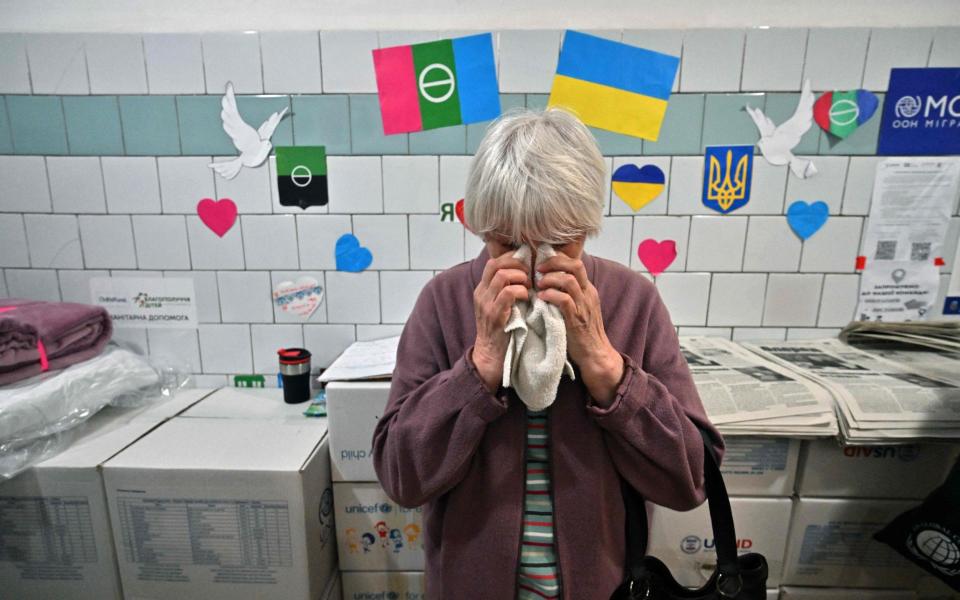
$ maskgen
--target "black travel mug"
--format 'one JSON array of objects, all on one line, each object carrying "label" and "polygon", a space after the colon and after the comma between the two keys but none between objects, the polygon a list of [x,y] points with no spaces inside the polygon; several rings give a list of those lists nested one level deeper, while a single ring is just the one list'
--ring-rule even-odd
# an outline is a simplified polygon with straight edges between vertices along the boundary
[{"label": "black travel mug", "polygon": [[308,350],[301,348],[278,349],[280,372],[281,376],[285,402],[291,404],[301,403],[310,399],[310,384],[311,354]]}]

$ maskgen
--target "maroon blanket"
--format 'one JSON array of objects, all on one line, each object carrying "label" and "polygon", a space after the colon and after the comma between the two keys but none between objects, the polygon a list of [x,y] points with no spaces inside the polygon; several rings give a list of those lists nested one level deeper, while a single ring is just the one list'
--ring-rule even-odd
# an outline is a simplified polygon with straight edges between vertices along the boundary
[{"label": "maroon blanket", "polygon": [[5,385],[34,376],[46,370],[61,369],[98,355],[112,336],[112,321],[106,310],[97,306],[73,303],[46,302],[22,299],[0,298],[0,386]]}]

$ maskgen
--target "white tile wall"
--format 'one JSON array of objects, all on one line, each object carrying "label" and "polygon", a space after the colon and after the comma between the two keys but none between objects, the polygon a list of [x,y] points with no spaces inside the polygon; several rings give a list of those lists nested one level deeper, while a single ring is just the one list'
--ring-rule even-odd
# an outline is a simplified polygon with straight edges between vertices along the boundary
[{"label": "white tile wall", "polygon": [[556,70],[560,47],[561,32],[552,30],[509,30],[500,33],[500,43],[499,88],[502,93],[549,93]]},{"label": "white tile wall", "polygon": [[147,331],[150,359],[160,366],[177,368],[188,373],[198,373],[202,371],[198,332],[192,329],[152,329]]},{"label": "white tile wall", "polygon": [[[410,269],[410,252],[408,243],[407,216],[403,215],[354,215],[353,220],[353,232],[360,242],[361,246],[368,248],[371,252],[373,259],[369,269]],[[440,221],[436,214],[426,217],[433,220]]]},{"label": "white tile wall", "polygon": [[731,339],[733,328],[729,327],[678,327],[678,335],[683,336],[694,336],[717,337]]},{"label": "white tile wall", "polygon": [[97,277],[105,277],[109,276],[109,272],[105,270],[61,270],[57,272],[63,302],[68,302],[89,303],[93,301],[90,291],[89,283],[92,278]]},{"label": "white tile wall", "polygon": [[253,372],[250,326],[245,324],[226,324],[224,325],[200,325],[198,330],[201,357],[204,373],[240,374]]},{"label": "white tile wall", "polygon": [[24,219],[30,255],[30,265],[35,268],[83,268],[84,264],[78,229],[77,217],[70,215],[38,215],[26,214]]},{"label": "white tile wall", "polygon": [[690,240],[687,261],[687,271],[740,271],[742,266],[748,218],[727,216],[695,216],[691,218]]},{"label": "white tile wall", "polygon": [[932,45],[928,66],[931,67],[954,67],[960,63],[960,27],[941,27],[936,29]]},{"label": "white tile wall", "polygon": [[30,259],[23,216],[18,214],[6,214],[0,213],[0,267],[30,267]]},{"label": "white tile wall", "polygon": [[327,272],[327,294],[328,322],[333,323],[380,323],[379,273],[374,271],[367,271],[359,273],[348,273],[336,271]]},{"label": "white tile wall", "polygon": [[258,325],[251,325],[251,332],[254,366],[254,372],[262,374],[275,374],[279,372],[278,356],[277,351],[282,348],[297,347],[303,347],[303,331],[301,326],[289,324]]},{"label": "white tile wall", "polygon": [[240,224],[236,224],[221,238],[216,235],[200,221],[199,217],[193,216],[187,216],[188,237],[191,257],[191,263],[195,269],[244,269],[243,241]]},{"label": "white tile wall", "polygon": [[373,93],[377,91],[372,55],[372,51],[379,47],[378,37],[376,31],[321,31],[320,35],[323,89],[324,93]]},{"label": "white tile wall", "polygon": [[816,325],[821,294],[822,276],[818,274],[789,274],[771,273],[768,279],[763,320],[763,325],[778,326],[812,326]]},{"label": "white tile wall", "polygon": [[[750,198],[746,205],[735,211],[735,215],[753,215],[758,214],[771,215],[778,215],[785,213],[784,200],[788,177],[793,177],[787,167],[770,165],[767,161],[760,156],[756,156],[753,163]],[[702,172],[700,180],[702,186]]]},{"label": "white tile wall", "polygon": [[803,29],[757,27],[747,31],[741,85],[742,91],[800,91],[801,81],[808,31]]},{"label": "white tile wall", "polygon": [[143,41],[149,90],[151,94],[203,94],[206,90],[204,75],[203,55],[200,35],[187,33],[166,33],[164,34],[144,34]]},{"label": "white tile wall", "polygon": [[673,158],[671,162],[669,198],[668,213],[673,214],[717,214],[702,204],[704,158],[700,156],[679,156]]},{"label": "white tile wall", "polygon": [[328,166],[328,185],[329,201],[328,208],[330,213],[383,213],[383,203],[381,158],[377,156],[354,156],[348,157],[332,156],[327,158]]},{"label": "white tile wall", "polygon": [[855,274],[826,274],[824,278],[822,295],[821,295],[817,325],[821,327],[843,327],[853,319],[858,300],[859,282],[860,276]]},{"label": "white tile wall", "polygon": [[396,336],[402,333],[403,326],[398,324],[357,324],[357,341],[367,341],[386,338]]},{"label": "white tile wall", "polygon": [[86,37],[85,41],[88,71],[90,82],[90,90],[92,94],[146,94],[148,90],[143,46],[141,36],[137,34],[94,34]]},{"label": "white tile wall", "polygon": [[224,323],[269,323],[273,321],[272,289],[269,272],[263,271],[218,271],[219,294],[221,305],[221,315]]},{"label": "white tile wall", "polygon": [[436,213],[439,205],[439,159],[435,156],[384,156],[382,160],[384,213]]},{"label": "white tile wall", "polygon": [[224,92],[227,81],[232,82],[236,93],[258,94],[263,92],[262,68],[258,35],[254,30],[240,33],[229,32],[207,33],[202,35],[202,41],[205,79],[208,92],[212,94],[219,94]]},{"label": "white tile wall", "polygon": [[163,277],[180,278],[189,278],[193,280],[197,303],[197,315],[199,323],[217,323],[221,321],[217,273],[213,271],[166,271]]},{"label": "white tile wall", "polygon": [[25,35],[33,94],[89,94],[90,90],[87,71],[86,55],[84,49],[84,36],[79,34],[39,33],[30,33]]},{"label": "white tile wall", "polygon": [[852,272],[858,251],[862,222],[862,218],[852,217],[831,217],[818,232],[803,242],[800,270],[804,272]]},{"label": "white tile wall", "polygon": [[444,203],[457,201],[465,196],[466,184],[469,172],[469,168],[472,157],[466,156],[440,156],[440,202]]},{"label": "white tile wall", "polygon": [[47,168],[52,200],[53,212],[76,214],[83,213],[106,213],[103,181],[99,157],[47,157]]},{"label": "white tile wall", "polygon": [[106,197],[107,211],[111,213],[135,213],[156,214],[161,212],[160,192],[156,157],[101,157],[104,192]]},{"label": "white tile wall", "polygon": [[138,266],[143,269],[191,269],[185,217],[181,215],[136,215],[131,217],[136,245]]},{"label": "white tile wall", "polygon": [[129,216],[112,215],[106,216],[82,216],[78,218],[85,266],[89,268],[107,268],[130,269],[137,268],[136,257],[131,221]]},{"label": "white tile wall", "polygon": [[869,35],[869,30],[864,28],[813,28],[809,33],[804,69],[804,79],[810,78],[812,90],[819,91],[857,89],[861,85]]},{"label": "white tile wall", "polygon": [[870,207],[877,165],[885,159],[882,157],[856,156],[850,158],[845,185],[841,212],[845,215],[868,215]]},{"label": "white tile wall", "polygon": [[761,326],[767,278],[766,274],[717,273],[712,276],[709,305],[708,326]]},{"label": "white tile wall", "polygon": [[380,272],[381,321],[384,323],[404,323],[412,310],[422,289],[433,276],[433,271],[403,271],[399,272]]},{"label": "white tile wall", "polygon": [[656,282],[657,289],[668,308],[673,324],[681,326],[702,326],[706,324],[707,310],[710,291],[710,281],[711,277],[709,273],[671,273],[667,272],[657,277]]},{"label": "white tile wall", "polygon": [[260,32],[260,44],[262,57],[264,93],[320,93],[322,89],[319,34],[315,31],[304,31],[300,32]]},{"label": "white tile wall", "polygon": [[817,201],[822,201],[828,204],[831,215],[840,213],[849,158],[841,156],[819,156],[817,157],[804,157],[813,159],[817,172],[814,176],[803,179],[790,175],[788,179],[784,209],[787,209],[795,200],[804,200],[809,203]]},{"label": "white tile wall", "polygon": [[789,328],[787,332],[787,340],[817,339],[836,338],[840,331],[840,328]]},{"label": "white tile wall", "polygon": [[742,61],[745,38],[744,29],[694,29],[687,30],[684,37],[680,87],[681,92],[716,91],[738,91],[740,87]]},{"label": "white tile wall", "polygon": [[26,44],[23,35],[18,33],[2,33],[0,37],[0,93],[19,94],[29,94],[31,90],[26,50]]},{"label": "white tile wall", "polygon": [[46,269],[42,270],[20,269],[5,269],[5,275],[7,291],[10,297],[52,301],[61,301],[58,279],[55,270]]},{"label": "white tile wall", "polygon": [[13,296],[8,293],[5,278],[3,274],[2,270],[0,270],[0,296],[5,297]]},{"label": "white tile wall", "polygon": [[51,212],[51,207],[50,195],[44,158],[35,156],[0,156],[0,212]]},{"label": "white tile wall", "polygon": [[[271,196],[271,181],[268,168],[265,164],[259,167],[241,169],[237,176],[232,179],[225,179],[217,175],[213,177],[217,198],[230,198],[236,204],[239,214],[260,213],[272,213]],[[229,160],[236,157],[214,157],[215,161]],[[191,212],[195,212],[195,207],[200,198],[196,198]],[[213,173],[208,167],[208,172]],[[201,176],[198,171],[197,177]]]},{"label": "white tile wall", "polygon": [[352,233],[351,217],[347,215],[296,215],[301,269],[335,269],[336,265],[334,248],[337,239],[347,233]]},{"label": "white tile wall", "polygon": [[215,198],[214,177],[213,172],[208,166],[211,161],[210,157],[158,157],[157,162],[160,187],[160,195],[164,213],[178,213],[195,214],[197,204],[204,198]]},{"label": "white tile wall", "polygon": [[735,327],[733,331],[732,339],[739,341],[754,341],[777,340],[781,341],[786,339],[786,328],[764,327],[759,328],[749,327]]},{"label": "white tile wall", "polygon": [[311,366],[314,367],[327,368],[340,353],[356,340],[355,326],[350,324],[308,324],[303,326],[304,346],[312,352]]},{"label": "white tile wall", "polygon": [[437,215],[409,215],[410,252],[410,269],[446,269],[463,261],[464,235],[464,227],[458,222],[441,222]]},{"label": "white tile wall", "polygon": [[299,267],[296,224],[294,215],[244,215],[239,218],[242,225],[245,263],[247,269],[295,269]]},{"label": "white tile wall", "polygon": [[633,231],[633,217],[603,217],[601,233],[596,237],[588,239],[585,244],[585,251],[593,255],[615,261],[624,264],[630,264],[633,244],[631,242]]},{"label": "white tile wall", "polygon": [[743,270],[754,272],[798,271],[801,252],[801,242],[789,227],[785,217],[781,216],[755,216],[749,218],[744,256]]},{"label": "white tile wall", "polygon": [[666,240],[672,240],[676,242],[677,256],[666,271],[682,271],[687,260],[687,250],[690,227],[690,217],[656,216],[654,217],[635,217],[631,248],[630,267],[635,270],[647,271],[638,258],[637,251],[640,243],[647,239],[653,239],[659,242]]},{"label": "white tile wall", "polygon": [[885,92],[888,87],[890,69],[900,67],[926,67],[932,43],[933,33],[932,28],[883,28],[871,30],[862,87],[866,89]]}]

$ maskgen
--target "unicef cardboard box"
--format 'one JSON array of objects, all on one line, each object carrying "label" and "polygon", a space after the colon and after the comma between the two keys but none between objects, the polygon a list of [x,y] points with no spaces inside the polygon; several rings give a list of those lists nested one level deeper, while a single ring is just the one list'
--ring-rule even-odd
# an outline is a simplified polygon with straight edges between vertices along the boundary
[{"label": "unicef cardboard box", "polygon": [[726,448],[721,466],[721,470],[729,494],[751,496],[789,496],[793,493],[801,444],[800,440],[785,438],[725,436]]},{"label": "unicef cardboard box", "polygon": [[841,446],[833,439],[806,441],[802,454],[798,492],[800,496],[881,498],[897,499],[902,498],[923,499],[942,482],[960,452],[960,445],[935,444],[872,446]]},{"label": "unicef cardboard box", "polygon": [[423,537],[422,508],[409,509],[392,502],[378,483],[336,482],[333,485],[336,516],[336,534],[341,570],[345,571],[423,571],[425,566]]},{"label": "unicef cardboard box", "polygon": [[69,446],[60,453],[41,462],[0,484],[0,579],[3,583],[0,596],[24,600],[61,598],[100,600],[121,599],[121,589],[101,472],[101,464],[165,421],[207,394],[211,390],[183,390],[170,399],[162,399],[140,408],[104,408],[75,429]]},{"label": "unicef cardboard box", "polygon": [[814,586],[860,588],[913,589],[924,572],[888,546],[873,539],[873,535],[901,513],[916,506],[915,501],[809,498],[800,497],[794,511],[782,583],[793,586]]},{"label": "unicef cardboard box", "polygon": [[104,481],[124,597],[140,600],[234,600],[241,597],[262,600],[315,600],[321,597],[335,571],[336,555],[326,422],[307,419],[298,423],[249,419],[183,418],[169,420],[109,460],[103,467]]},{"label": "unicef cardboard box", "polygon": [[354,572],[346,571],[342,573],[343,587],[343,600],[426,600],[424,575],[423,571],[413,572],[396,571],[392,572]]},{"label": "unicef cardboard box", "polygon": [[[707,502],[692,511],[680,512],[653,505],[647,554],[655,556],[668,565],[678,582],[687,587],[698,587],[706,583],[716,566],[716,551]],[[792,500],[788,498],[735,497],[730,499],[737,535],[737,545],[739,553],[755,552],[765,555],[769,568],[767,585],[772,587],[779,585],[782,572],[792,504]]]},{"label": "unicef cardboard box", "polygon": [[916,592],[911,590],[881,590],[859,589],[800,587],[784,586],[781,591],[780,600],[917,600]]},{"label": "unicef cardboard box", "polygon": [[377,422],[386,408],[390,386],[390,382],[374,382],[331,382],[326,387],[327,409],[330,426],[330,442],[332,475],[334,481],[377,482],[372,457],[372,438]]}]

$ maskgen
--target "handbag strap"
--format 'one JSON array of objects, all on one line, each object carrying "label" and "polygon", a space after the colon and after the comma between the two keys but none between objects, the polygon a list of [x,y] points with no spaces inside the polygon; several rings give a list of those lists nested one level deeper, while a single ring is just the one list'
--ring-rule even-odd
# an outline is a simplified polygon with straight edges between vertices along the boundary
[{"label": "handbag strap", "polygon": [[[704,465],[705,485],[717,556],[717,571],[725,578],[739,578],[739,567],[737,559],[736,534],[728,494],[719,467],[719,462],[712,444],[707,433],[698,427],[704,445]],[[643,560],[648,540],[648,523],[643,499],[626,481],[620,480],[624,497],[626,517],[627,551],[627,568],[631,577],[639,578],[643,571]]]}]

